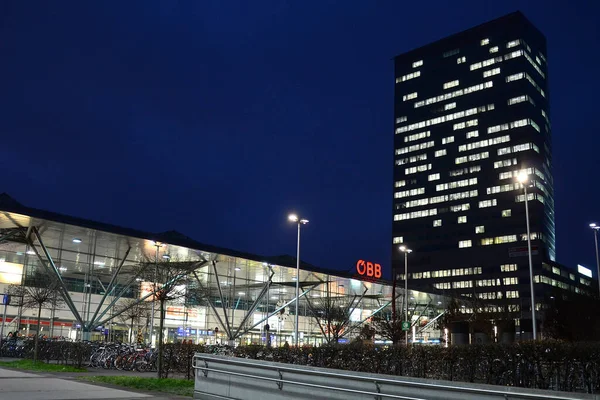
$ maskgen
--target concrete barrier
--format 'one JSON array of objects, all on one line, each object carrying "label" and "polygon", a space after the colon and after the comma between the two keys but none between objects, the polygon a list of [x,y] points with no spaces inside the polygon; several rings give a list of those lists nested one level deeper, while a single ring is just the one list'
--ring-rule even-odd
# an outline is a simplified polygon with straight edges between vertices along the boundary
[{"label": "concrete barrier", "polygon": [[368,399],[382,400],[391,399],[420,400],[589,400],[600,400],[599,395],[560,392],[445,381],[391,376],[330,369],[220,356],[199,353],[194,356],[194,368],[196,372],[194,398],[210,400],[224,399],[239,400],[278,400],[285,399],[296,400],[337,399],[341,400]]}]

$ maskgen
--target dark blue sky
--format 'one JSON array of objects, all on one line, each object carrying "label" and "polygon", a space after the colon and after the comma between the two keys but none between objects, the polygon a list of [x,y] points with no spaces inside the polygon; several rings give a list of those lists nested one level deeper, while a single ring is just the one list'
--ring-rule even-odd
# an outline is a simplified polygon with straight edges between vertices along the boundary
[{"label": "dark blue sky", "polygon": [[401,1],[181,1],[31,2],[6,0],[0,3],[0,188],[26,205],[150,231],[177,230],[206,243],[269,255],[295,252],[295,229],[286,222],[287,212],[295,209],[311,221],[303,232],[303,259],[319,266],[342,270],[350,269],[358,257],[380,262],[388,273],[391,248],[393,137],[393,56],[459,31],[519,9],[547,35],[556,199],[557,255],[560,263],[594,265],[593,234],[586,225],[594,218],[600,220],[598,170],[600,70],[598,21],[600,10],[599,1],[570,1],[557,8],[546,0],[532,1]]}]

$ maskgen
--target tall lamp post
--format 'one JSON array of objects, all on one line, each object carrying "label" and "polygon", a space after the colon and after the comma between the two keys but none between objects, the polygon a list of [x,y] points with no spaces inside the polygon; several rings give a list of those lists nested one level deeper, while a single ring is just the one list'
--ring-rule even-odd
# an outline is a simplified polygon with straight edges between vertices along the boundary
[{"label": "tall lamp post", "polygon": [[[157,279],[159,253],[160,248],[165,246],[164,243],[159,242],[155,241],[152,245],[156,247],[155,260],[154,283],[150,290],[156,291],[157,285],[156,281]],[[149,338],[148,339],[151,346],[152,343],[152,338],[154,325],[155,305],[155,294],[153,294],[152,297],[151,317],[150,326]]]},{"label": "tall lamp post", "polygon": [[300,271],[300,239],[301,225],[307,224],[309,221],[306,219],[299,218],[297,214],[291,214],[288,216],[288,220],[297,224],[297,239],[296,272],[295,302],[295,346],[298,347],[299,343],[299,283],[300,279],[299,275]]},{"label": "tall lamp post", "polygon": [[526,217],[527,237],[528,249],[529,267],[530,283],[531,305],[532,326],[533,332],[533,340],[537,340],[537,332],[536,319],[535,304],[534,281],[533,274],[532,257],[531,240],[529,218],[527,185],[529,181],[528,175],[526,171],[521,171],[517,177],[518,182],[521,183],[524,189],[525,205]]},{"label": "tall lamp post", "polygon": [[597,234],[599,229],[600,231],[600,225],[599,227],[596,223],[592,223],[588,226],[594,230],[595,244],[596,255],[597,267],[598,274],[597,276],[599,287],[599,295],[600,293],[600,261],[598,249],[598,239]]},{"label": "tall lamp post", "polygon": [[[404,253],[405,269],[404,279],[405,283],[405,291],[404,295],[405,307],[405,321],[408,322],[408,287],[407,258],[408,254],[413,251],[405,246],[399,246],[399,250]],[[405,332],[405,343],[408,348],[408,329]],[[413,343],[415,338],[413,336]]]}]

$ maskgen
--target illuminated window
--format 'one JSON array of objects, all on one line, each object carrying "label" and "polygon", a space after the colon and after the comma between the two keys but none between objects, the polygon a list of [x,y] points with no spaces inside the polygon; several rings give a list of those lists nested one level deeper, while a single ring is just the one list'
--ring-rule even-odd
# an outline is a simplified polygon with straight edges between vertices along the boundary
[{"label": "illuminated window", "polygon": [[417,92],[411,92],[413,93],[406,94],[403,96],[402,97],[402,101],[405,101],[415,99],[417,98]]},{"label": "illuminated window", "polygon": [[397,221],[411,219],[420,218],[437,215],[437,210],[438,209],[434,208],[433,209],[429,209],[411,212],[410,213],[396,214],[394,216],[394,221]]},{"label": "illuminated window", "polygon": [[403,122],[406,122],[407,118],[406,119],[406,115],[403,115],[403,116],[396,118],[396,123],[399,124]]},{"label": "illuminated window", "polygon": [[454,142],[454,136],[448,136],[450,137],[443,138],[442,141],[442,145],[443,145]]},{"label": "illuminated window", "polygon": [[473,165],[475,166],[467,167],[455,170],[451,170],[448,175],[452,177],[455,176],[459,176],[465,174],[471,173],[478,172],[482,169],[480,165]]},{"label": "illuminated window", "polygon": [[527,101],[531,103],[531,104],[535,106],[535,103],[532,98],[526,95],[522,95],[515,97],[508,100],[508,105],[512,105]]},{"label": "illuminated window", "polygon": [[560,268],[553,266],[552,267],[552,273],[559,275],[561,275],[561,271]]},{"label": "illuminated window", "polygon": [[500,56],[492,58],[491,58],[487,60],[480,62],[475,63],[470,65],[470,69],[471,71],[482,68],[492,65],[496,63],[499,63],[503,61],[503,58]]},{"label": "illuminated window", "polygon": [[481,152],[483,153],[471,154],[473,155],[459,157],[455,159],[455,163],[458,164],[489,158],[489,152]]},{"label": "illuminated window", "polygon": [[438,173],[434,174],[430,174],[428,177],[428,181],[430,181],[439,180],[440,178],[440,174]]},{"label": "illuminated window", "polygon": [[462,223],[466,223],[467,221],[467,216],[459,216],[457,220],[457,221],[459,224]]},{"label": "illuminated window", "polygon": [[450,190],[453,189],[477,184],[477,178],[469,178],[471,179],[467,179],[446,183],[436,185],[436,191]]},{"label": "illuminated window", "polygon": [[[473,282],[471,281],[459,281],[457,282],[452,282],[452,288],[457,289],[468,288],[472,288],[473,286]],[[471,247],[469,246],[464,246],[467,247]]]},{"label": "illuminated window", "polygon": [[450,81],[443,84],[443,89],[447,89],[458,86],[459,84],[459,80],[452,80],[454,81]]},{"label": "illuminated window", "polygon": [[459,248],[463,248],[472,247],[472,241],[470,240],[461,240],[463,241],[459,241],[459,245],[458,246]]},{"label": "illuminated window", "polygon": [[476,226],[475,228],[475,232],[476,234],[485,233],[485,227],[483,226]]},{"label": "illuminated window", "polygon": [[497,205],[497,201],[496,199],[493,199],[489,200],[479,201],[479,208],[483,208],[492,207]]},{"label": "illuminated window", "polygon": [[495,75],[499,74],[501,70],[500,70],[499,66],[498,68],[496,68],[486,71],[483,72],[483,77],[486,78]]},{"label": "illuminated window", "polygon": [[402,181],[396,181],[395,183],[395,187],[397,188],[402,187],[406,185],[406,181],[404,180],[400,180]]},{"label": "illuminated window", "polygon": [[[399,134],[418,129],[421,129],[428,126],[435,125],[461,118],[467,116],[471,116],[476,114],[485,112],[494,109],[494,105],[492,104],[485,106],[475,107],[464,111],[460,111],[430,119],[407,125],[396,128],[395,134]],[[466,126],[473,126],[477,125],[477,120],[466,121]]]},{"label": "illuminated window", "polygon": [[495,138],[482,140],[483,141],[474,142],[459,146],[458,151],[460,152],[473,150],[479,148],[491,146],[498,144],[504,143],[510,141],[510,135],[505,135],[501,136]]},{"label": "illuminated window", "polygon": [[399,155],[415,151],[426,149],[434,146],[434,141],[427,141],[429,142],[424,142],[419,144],[411,145],[412,146],[396,149],[396,155]]},{"label": "illuminated window", "polygon": [[398,83],[413,79],[418,77],[421,75],[420,71],[416,71],[402,76],[396,79],[396,83]]},{"label": "illuminated window", "polygon": [[489,44],[489,38],[484,38],[486,39],[482,39],[480,42],[481,46],[483,46]]},{"label": "illuminated window", "polygon": [[419,140],[425,138],[430,137],[430,131],[425,131],[418,133],[409,135],[404,138],[404,142],[407,142]]},{"label": "illuminated window", "polygon": [[435,157],[439,157],[443,156],[447,154],[447,150],[445,149],[441,149],[443,150],[439,150],[435,152]]},{"label": "illuminated window", "polygon": [[457,58],[457,64],[465,63],[466,61],[466,57],[464,56]]},{"label": "illuminated window", "polygon": [[470,131],[466,133],[466,139],[474,138],[479,136],[478,131],[479,130],[473,130],[475,131]]},{"label": "illuminated window", "polygon": [[517,271],[517,264],[502,264],[501,266],[500,264],[501,272],[512,272]]},{"label": "illuminated window", "polygon": [[433,167],[432,166],[431,164],[425,164],[421,165],[407,168],[405,170],[405,175],[412,174],[429,170]]},{"label": "illuminated window", "polygon": [[438,219],[433,221],[433,227],[438,227],[442,226],[442,220],[440,219]]},{"label": "illuminated window", "polygon": [[416,68],[423,65],[423,60],[418,60],[420,61],[416,61],[412,63],[412,67],[415,68]]},{"label": "illuminated window", "polygon": [[500,244],[516,242],[517,240],[517,236],[515,235],[506,235],[504,236],[499,236],[494,238],[494,244]]},{"label": "illuminated window", "polygon": [[400,166],[406,164],[420,161],[427,160],[427,154],[419,154],[421,155],[417,155],[409,157],[396,160],[396,165]]},{"label": "illuminated window", "polygon": [[453,212],[457,212],[466,211],[470,209],[470,205],[469,203],[465,203],[463,204],[450,206],[450,211]]},{"label": "illuminated window", "polygon": [[532,143],[523,143],[525,144],[516,145],[511,147],[501,148],[496,151],[499,156],[502,155],[519,152],[530,150],[532,149],[538,153],[540,152],[538,146]]},{"label": "illuminated window", "polygon": [[506,277],[502,279],[504,280],[503,281],[504,285],[513,285],[518,284],[518,278],[516,277]]},{"label": "illuminated window", "polygon": [[516,39],[518,40],[515,40],[508,42],[506,47],[508,48],[506,49],[511,48],[517,46],[520,44],[520,40]]},{"label": "illuminated window", "polygon": [[517,165],[517,159],[515,158],[511,159],[507,159],[499,161],[494,162],[494,168],[498,168],[507,167],[515,165]]},{"label": "illuminated window", "polygon": [[439,102],[448,100],[450,99],[468,94],[485,89],[492,88],[493,86],[493,81],[488,81],[482,84],[478,84],[464,89],[459,89],[455,91],[445,93],[445,94],[423,100],[415,103],[413,108],[417,108]]},{"label": "illuminated window", "polygon": [[476,119],[472,120],[471,120],[459,123],[453,125],[453,130],[458,130],[463,129],[467,127],[476,126],[478,125],[478,120]]},{"label": "illuminated window", "polygon": [[498,50],[498,46],[493,46],[495,47],[491,47],[489,50],[490,53],[494,53],[498,52],[499,48]]},{"label": "illuminated window", "polygon": [[395,236],[393,241],[395,245],[396,244],[404,243],[404,237],[402,236]]},{"label": "illuminated window", "polygon": [[456,102],[452,102],[454,103],[449,103],[445,105],[444,106],[444,110],[448,110],[456,108]]},{"label": "illuminated window", "polygon": [[529,81],[536,89],[543,96],[541,97],[545,97],[545,93],[543,89],[538,85],[532,77],[525,73],[521,72],[521,73],[514,74],[506,77],[506,83],[511,82],[526,78]]},{"label": "illuminated window", "polygon": [[504,56],[504,60],[508,60],[510,59],[519,57],[523,55],[524,54],[523,50],[516,50]]},{"label": "illuminated window", "polygon": [[519,291],[506,291],[506,298],[519,298]]},{"label": "illuminated window", "polygon": [[489,245],[493,245],[494,243],[494,242],[493,238],[482,238],[480,242],[482,246]]},{"label": "illuminated window", "polygon": [[415,188],[417,189],[413,189],[397,192],[394,194],[394,198],[400,198],[419,195],[426,193],[424,188]]}]

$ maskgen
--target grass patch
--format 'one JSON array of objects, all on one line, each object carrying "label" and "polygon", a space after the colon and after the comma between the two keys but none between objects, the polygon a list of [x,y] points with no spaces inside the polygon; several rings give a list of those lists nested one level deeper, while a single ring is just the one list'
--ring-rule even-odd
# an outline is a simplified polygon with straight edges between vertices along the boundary
[{"label": "grass patch", "polygon": [[150,391],[154,391],[167,393],[182,396],[187,396],[192,397],[194,389],[194,380],[190,380],[167,378],[162,379],[146,377],[116,376],[87,376],[80,378],[88,381],[111,384],[131,388]]},{"label": "grass patch", "polygon": [[87,372],[86,368],[78,368],[73,366],[61,364],[50,364],[40,361],[35,362],[32,360],[18,360],[16,361],[12,361],[0,362],[0,367],[4,367],[18,369],[33,371],[52,372]]}]

